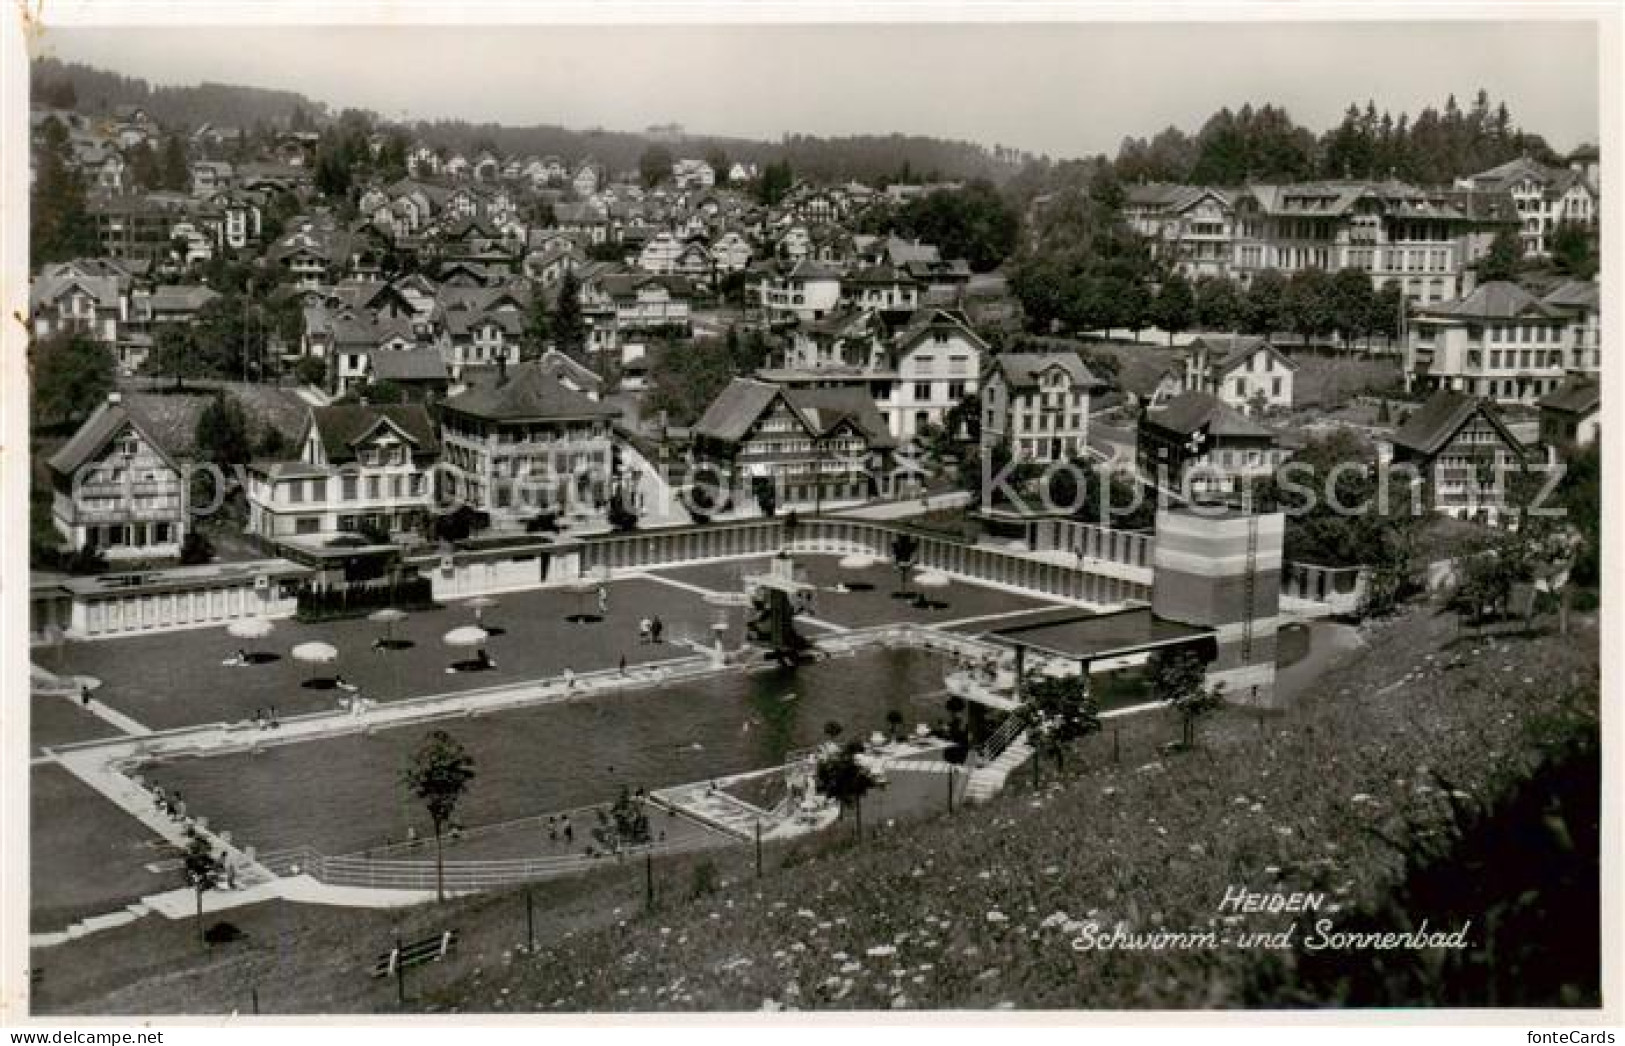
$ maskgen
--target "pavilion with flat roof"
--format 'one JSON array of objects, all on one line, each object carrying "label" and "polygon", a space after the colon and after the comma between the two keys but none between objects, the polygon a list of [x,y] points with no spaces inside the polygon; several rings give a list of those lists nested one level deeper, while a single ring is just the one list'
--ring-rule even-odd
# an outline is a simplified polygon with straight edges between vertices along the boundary
[{"label": "pavilion with flat roof", "polygon": [[978,639],[1014,651],[1014,667],[969,666],[950,673],[944,680],[950,693],[1001,711],[1012,711],[1020,706],[1019,684],[1026,674],[1029,652],[1048,662],[1073,662],[1086,680],[1094,663],[1121,659],[1165,649],[1188,648],[1205,662],[1211,662],[1217,654],[1215,629],[1187,625],[1158,617],[1150,608],[1139,607],[1106,614],[1064,609],[979,635]]},{"label": "pavilion with flat roof", "polygon": [[1157,617],[1150,608],[1139,607],[1106,614],[1071,611],[994,630],[983,636],[987,641],[1016,649],[1019,658],[1027,650],[1054,658],[1078,663],[1086,670],[1095,661],[1114,659],[1176,647],[1189,647],[1208,660],[1213,656],[1214,629],[1188,625]]}]

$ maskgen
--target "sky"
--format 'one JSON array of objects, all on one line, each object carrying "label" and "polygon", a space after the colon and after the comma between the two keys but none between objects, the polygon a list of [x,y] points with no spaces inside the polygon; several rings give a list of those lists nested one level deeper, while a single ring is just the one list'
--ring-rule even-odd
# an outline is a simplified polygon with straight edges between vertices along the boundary
[{"label": "sky", "polygon": [[1219,107],[1272,102],[1317,133],[1337,123],[1350,101],[1371,99],[1396,113],[1441,105],[1452,92],[1465,107],[1481,85],[1507,104],[1516,122],[1562,151],[1598,139],[1599,57],[1596,25],[1583,21],[1314,22],[644,26],[93,28],[50,29],[39,51],[169,85],[210,81],[293,89],[334,106],[369,108],[389,118],[441,118],[638,131],[652,124],[681,123],[689,132],[776,140],[786,132],[822,135],[905,132],[1011,146],[1060,158],[1115,152],[1124,136],[1146,137],[1171,124],[1193,132]]}]

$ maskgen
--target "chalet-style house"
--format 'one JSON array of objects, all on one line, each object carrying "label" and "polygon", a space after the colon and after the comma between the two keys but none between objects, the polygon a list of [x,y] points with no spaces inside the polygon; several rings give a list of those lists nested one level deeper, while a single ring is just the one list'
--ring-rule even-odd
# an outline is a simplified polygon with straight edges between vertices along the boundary
[{"label": "chalet-style house", "polygon": [[111,560],[177,557],[190,527],[189,498],[186,465],[192,451],[196,419],[205,400],[199,397],[140,396],[130,399],[113,392],[48,461],[53,487],[52,519],[64,542],[76,549],[94,548]]},{"label": "chalet-style house", "polygon": [[1508,485],[1514,473],[1525,466],[1528,456],[1526,449],[1506,427],[1488,400],[1447,391],[1437,393],[1411,414],[1393,435],[1393,467],[1414,467],[1427,509],[1456,518],[1496,524],[1504,511]]},{"label": "chalet-style house", "polygon": [[870,398],[857,388],[790,388],[756,379],[736,378],[720,393],[693,428],[691,452],[695,464],[709,466],[732,479],[734,488],[748,490],[770,483],[778,506],[824,507],[865,501],[876,493],[867,463],[873,454],[887,452],[896,444]]}]

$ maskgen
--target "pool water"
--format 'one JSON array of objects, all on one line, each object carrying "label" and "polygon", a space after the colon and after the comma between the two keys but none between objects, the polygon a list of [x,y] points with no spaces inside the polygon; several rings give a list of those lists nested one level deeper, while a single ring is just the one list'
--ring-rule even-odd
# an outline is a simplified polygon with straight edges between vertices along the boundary
[{"label": "pool water", "polygon": [[330,855],[355,852],[404,839],[410,824],[420,837],[428,833],[428,818],[400,781],[413,751],[430,729],[444,729],[468,747],[477,773],[456,817],[469,827],[611,801],[622,787],[657,787],[779,765],[788,753],[823,742],[826,722],[841,722],[844,740],[888,729],[887,712],[898,710],[907,729],[944,718],[942,684],[945,666],[940,655],[912,649],[880,649],[788,669],[770,668],[468,718],[455,718],[352,736],[268,747],[260,753],[184,759],[144,768],[148,781],[183,793],[190,812],[208,817],[212,828],[232,830],[234,841],[266,851],[305,844]]}]

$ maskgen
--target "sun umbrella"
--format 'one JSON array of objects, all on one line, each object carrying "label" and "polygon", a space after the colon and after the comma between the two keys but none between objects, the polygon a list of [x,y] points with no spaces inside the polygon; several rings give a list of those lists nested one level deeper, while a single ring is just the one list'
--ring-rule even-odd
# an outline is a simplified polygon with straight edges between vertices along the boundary
[{"label": "sun umbrella", "polygon": [[368,618],[372,622],[385,624],[388,628],[395,624],[406,619],[408,615],[404,611],[391,607],[386,607],[373,612]]},{"label": "sun umbrella", "polygon": [[329,644],[317,641],[302,643],[292,649],[293,658],[301,662],[312,664],[328,664],[336,661],[338,654],[336,648]]},{"label": "sun umbrella", "polygon": [[843,557],[838,564],[842,569],[856,571],[866,570],[872,568],[876,562],[875,558],[869,555],[861,553],[855,553]]},{"label": "sun umbrella", "polygon": [[490,596],[479,595],[465,601],[464,605],[473,610],[476,622],[480,621],[484,610],[499,606],[498,600]]},{"label": "sun umbrella", "polygon": [[484,629],[473,626],[463,626],[452,630],[446,633],[443,639],[446,644],[456,647],[478,647],[484,644],[488,637],[488,633]]},{"label": "sun umbrella", "polygon": [[263,618],[246,618],[230,622],[227,627],[228,634],[236,638],[249,639],[262,639],[273,631],[273,622]]},{"label": "sun umbrella", "polygon": [[920,574],[914,579],[916,585],[925,588],[945,588],[951,583],[951,579],[944,573],[933,571],[927,571]]},{"label": "sun umbrella", "polygon": [[331,664],[337,660],[338,653],[335,647],[326,643],[314,641],[301,644],[292,649],[292,656],[295,660],[312,665]]},{"label": "sun umbrella", "polygon": [[407,612],[389,606],[375,611],[368,615],[368,621],[385,625],[385,648],[393,641],[393,633],[395,625],[407,618]]}]

